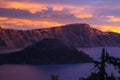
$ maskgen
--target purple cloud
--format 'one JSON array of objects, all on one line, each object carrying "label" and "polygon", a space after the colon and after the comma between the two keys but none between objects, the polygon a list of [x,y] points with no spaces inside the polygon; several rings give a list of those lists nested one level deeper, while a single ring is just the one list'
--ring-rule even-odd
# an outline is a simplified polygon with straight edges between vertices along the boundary
[{"label": "purple cloud", "polygon": [[[94,25],[101,25],[101,26],[105,25],[118,26],[120,25],[120,21],[115,22],[111,22],[107,16],[109,16],[120,17],[120,4],[119,6],[120,0],[87,0],[0,0],[0,17],[15,18],[19,19],[23,19],[39,21],[49,21],[61,23],[65,24],[70,23],[86,23]],[[13,2],[22,3],[26,4],[26,3],[30,4],[28,3],[32,4],[30,5],[35,4],[33,5],[37,4],[37,6],[43,4],[45,5],[43,5],[46,9],[39,11],[39,8],[37,8],[38,10],[34,12],[36,13],[31,13],[30,10],[24,9],[24,7],[19,9],[20,8],[15,8],[7,6],[7,8],[5,7],[7,3],[11,3]],[[86,14],[90,14],[93,16],[91,17],[83,18],[74,16],[77,14],[79,17],[79,15]],[[55,8],[57,5],[57,8],[62,7],[62,9],[60,10],[54,10],[54,6]],[[80,10],[80,8],[83,8],[83,10]],[[30,8],[32,11],[31,7]],[[72,9],[71,7],[72,5]]]}]

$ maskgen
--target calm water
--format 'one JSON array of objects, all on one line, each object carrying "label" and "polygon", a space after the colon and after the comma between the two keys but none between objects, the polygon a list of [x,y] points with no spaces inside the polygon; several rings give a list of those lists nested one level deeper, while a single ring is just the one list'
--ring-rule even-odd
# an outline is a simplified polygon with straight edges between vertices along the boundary
[{"label": "calm water", "polygon": [[[0,66],[0,80],[50,80],[51,75],[59,75],[59,80],[77,80],[81,77],[85,77],[89,75],[92,70],[93,72],[93,64],[91,63],[84,63],[82,64],[72,64],[56,65],[42,65],[38,66],[28,65],[4,65]],[[101,54],[102,47],[94,47],[90,48],[80,48],[77,50],[81,50],[85,52],[91,56],[95,59],[97,59]],[[106,49],[110,54],[111,55],[115,57],[120,57],[120,48],[116,47],[106,47]],[[120,75],[117,74],[117,72],[115,72],[113,68],[110,68],[113,66],[108,65],[108,67],[111,67],[106,69],[110,72],[114,72],[117,76],[120,76]]]},{"label": "calm water", "polygon": [[81,50],[89,55],[95,59],[97,59],[101,56],[102,48],[106,48],[105,49],[109,54],[110,55],[116,57],[120,57],[120,48],[118,47],[91,47],[89,48],[78,48],[78,50]]}]

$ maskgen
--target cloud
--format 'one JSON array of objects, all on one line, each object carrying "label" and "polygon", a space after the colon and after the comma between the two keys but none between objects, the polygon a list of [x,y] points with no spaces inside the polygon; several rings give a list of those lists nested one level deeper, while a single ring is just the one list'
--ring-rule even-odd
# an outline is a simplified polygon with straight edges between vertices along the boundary
[{"label": "cloud", "polygon": [[3,21],[9,19],[6,17],[0,17],[0,21]]},{"label": "cloud", "polygon": [[94,11],[96,15],[109,16],[120,16],[120,8],[118,9],[114,8],[116,9],[112,8],[114,9],[110,8],[111,9],[107,8],[103,8],[101,9],[94,9]]},{"label": "cloud", "polygon": [[9,18],[0,17],[0,22],[1,20],[0,25],[3,25],[3,27],[10,28],[14,28],[18,29],[16,28],[21,29],[25,29],[27,26],[27,30],[29,28],[30,29],[43,28],[50,27],[54,25],[54,26],[58,26],[63,25],[61,23],[49,21],[43,21],[29,20],[22,19],[12,18],[13,19]]},{"label": "cloud", "polygon": [[85,14],[75,14],[75,17],[78,18],[90,18],[94,16],[92,14],[88,14],[84,13]]},{"label": "cloud", "polygon": [[114,22],[120,22],[120,16],[118,17],[112,16],[108,16],[106,17],[110,20],[107,21]]},{"label": "cloud", "polygon": [[28,10],[14,9],[0,8],[0,14],[1,12],[0,16],[2,17],[15,18],[23,19],[36,20],[43,20],[50,21],[48,20],[53,21],[57,21],[64,22],[64,20],[68,21],[68,19],[74,18],[74,15],[72,14],[67,13],[69,12],[61,11],[55,11],[51,8],[48,8],[48,9],[41,12],[32,13],[29,11]]},{"label": "cloud", "polygon": [[2,5],[1,4],[0,8],[6,8],[10,9],[8,8],[17,9],[21,9],[28,10],[33,13],[34,13],[38,11],[47,10],[47,6],[43,5],[45,4],[41,4],[35,3],[37,4],[32,3],[20,2],[8,2],[6,3],[1,3]]},{"label": "cloud", "polygon": [[0,16],[4,17],[15,18],[34,18],[32,16],[34,15],[32,14],[28,11],[26,10],[14,9],[0,8]]},{"label": "cloud", "polygon": [[[25,28],[33,26],[37,28],[41,26],[42,27],[47,27],[60,25],[72,23],[87,23],[96,28],[100,29],[107,30],[108,28],[105,29],[105,26],[110,26],[111,28],[108,29],[112,29],[112,27],[114,27],[116,28],[116,25],[119,29],[120,24],[120,4],[119,6],[120,0],[82,0],[0,0],[0,25],[2,25],[6,27],[12,27],[12,26],[16,28],[18,27]],[[25,27],[26,26],[28,27]]]}]

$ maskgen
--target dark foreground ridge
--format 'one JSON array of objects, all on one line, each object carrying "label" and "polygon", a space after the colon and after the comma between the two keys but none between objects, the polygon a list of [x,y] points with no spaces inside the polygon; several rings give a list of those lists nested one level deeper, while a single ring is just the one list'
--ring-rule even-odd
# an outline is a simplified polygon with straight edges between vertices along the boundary
[{"label": "dark foreground ridge", "polygon": [[30,46],[26,48],[21,51],[8,54],[0,54],[0,64],[63,64],[76,63],[91,62],[93,59],[89,56],[83,52],[81,50],[80,52],[75,49],[76,48],[69,47],[65,45],[60,41],[57,39],[53,39],[47,38],[49,39],[44,39],[34,45]]}]

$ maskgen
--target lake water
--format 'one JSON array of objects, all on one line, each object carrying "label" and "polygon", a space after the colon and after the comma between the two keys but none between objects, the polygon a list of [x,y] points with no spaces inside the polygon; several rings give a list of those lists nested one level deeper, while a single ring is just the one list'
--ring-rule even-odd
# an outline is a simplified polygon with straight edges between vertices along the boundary
[{"label": "lake water", "polygon": [[[51,75],[58,75],[59,80],[77,80],[81,77],[86,77],[91,73],[89,72],[93,71],[93,64],[91,63],[82,63],[80,64],[69,64],[59,65],[61,64],[55,65],[41,65],[37,66],[29,65],[4,65],[0,66],[0,80],[51,80]],[[78,48],[78,50],[81,50],[85,52],[95,59],[99,58],[99,57],[101,54],[102,47],[92,47],[88,48]],[[120,57],[120,48],[118,47],[105,47],[105,48],[110,54],[111,55],[115,57]],[[120,76],[112,67],[113,66],[108,65],[108,67],[111,67],[106,69],[110,72],[112,72],[118,76]]]}]

